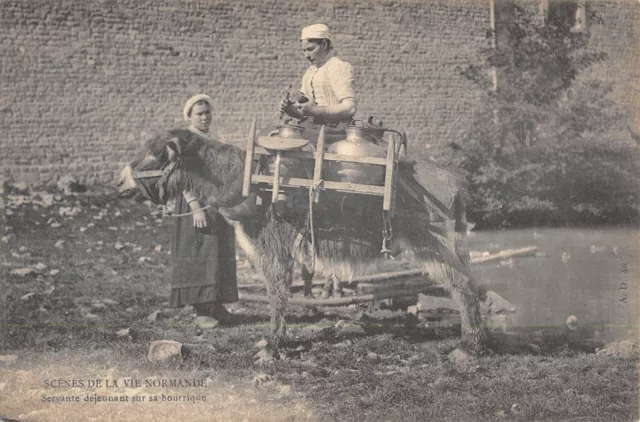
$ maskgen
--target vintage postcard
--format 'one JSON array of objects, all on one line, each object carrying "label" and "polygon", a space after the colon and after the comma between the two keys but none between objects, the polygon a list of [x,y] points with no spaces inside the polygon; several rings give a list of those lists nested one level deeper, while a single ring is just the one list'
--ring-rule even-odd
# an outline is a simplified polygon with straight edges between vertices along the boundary
[{"label": "vintage postcard", "polygon": [[633,0],[152,0],[0,0],[0,421],[442,421],[638,421],[640,198],[640,2]]}]

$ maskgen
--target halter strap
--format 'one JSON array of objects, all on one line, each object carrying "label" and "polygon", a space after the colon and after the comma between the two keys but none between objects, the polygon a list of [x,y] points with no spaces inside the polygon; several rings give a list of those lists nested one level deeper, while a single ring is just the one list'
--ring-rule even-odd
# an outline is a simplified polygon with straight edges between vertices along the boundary
[{"label": "halter strap", "polygon": [[161,177],[163,174],[163,170],[147,170],[145,171],[132,171],[132,177],[135,179],[140,179],[157,177]]}]

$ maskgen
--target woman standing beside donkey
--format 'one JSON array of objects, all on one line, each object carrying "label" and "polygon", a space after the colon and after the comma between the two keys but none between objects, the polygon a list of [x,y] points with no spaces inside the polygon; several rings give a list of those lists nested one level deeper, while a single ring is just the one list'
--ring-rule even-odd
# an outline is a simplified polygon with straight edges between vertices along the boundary
[{"label": "woman standing beside donkey", "polygon": [[[170,300],[170,307],[194,306],[197,315],[196,324],[202,328],[213,328],[222,323],[230,323],[234,320],[223,304],[238,301],[236,274],[235,238],[233,229],[216,211],[216,207],[241,201],[240,192],[231,180],[225,180],[233,172],[224,166],[235,166],[242,169],[244,159],[241,153],[234,153],[218,166],[215,174],[207,164],[216,159],[211,154],[212,150],[228,150],[233,148],[209,137],[209,128],[212,118],[213,101],[208,95],[200,94],[190,98],[184,106],[183,117],[189,124],[188,129],[174,129],[163,135],[150,140],[146,145],[148,153],[132,166],[140,171],[133,173],[130,166],[123,170],[119,186],[121,191],[132,186],[125,186],[128,181],[134,181],[136,187],[155,203],[165,204],[168,198],[168,192],[177,190],[183,193],[177,197],[175,225],[172,243],[173,267]],[[153,166],[159,159],[168,160],[172,164],[158,174]],[[170,181],[172,173],[181,180],[180,186],[172,186]],[[145,177],[145,171],[153,174]]]},{"label": "woman standing beside donkey", "polygon": [[[202,208],[196,192],[188,188],[178,200],[175,212],[179,214],[193,212],[192,221],[185,217],[177,217],[172,244],[172,255],[174,262],[170,303],[171,307],[179,307],[189,304],[193,305],[197,315],[196,324],[203,328],[212,328],[221,323],[231,322],[231,316],[223,304],[238,301],[236,270],[235,238],[232,228],[215,211],[205,212]],[[190,125],[188,130],[178,131],[178,144],[181,149],[182,160],[198,159],[199,152],[206,143],[219,142],[208,137],[212,116],[213,101],[208,95],[200,94],[190,98],[184,106],[183,117]],[[203,174],[203,179],[211,179],[210,175]]]}]

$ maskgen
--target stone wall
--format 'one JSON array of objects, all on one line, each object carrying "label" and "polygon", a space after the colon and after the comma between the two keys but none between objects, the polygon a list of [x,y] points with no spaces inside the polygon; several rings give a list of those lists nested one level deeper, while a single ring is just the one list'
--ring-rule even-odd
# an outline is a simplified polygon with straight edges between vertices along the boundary
[{"label": "stone wall", "polygon": [[[466,128],[481,93],[459,74],[458,67],[478,60],[480,49],[488,45],[486,37],[490,16],[488,0],[358,1],[311,2],[292,0],[179,1],[175,0],[0,0],[0,160],[3,177],[38,183],[50,182],[69,172],[88,183],[111,182],[116,171],[153,132],[182,125],[181,112],[185,99],[201,91],[215,98],[214,129],[224,141],[244,144],[253,114],[261,127],[277,120],[277,102],[287,86],[297,87],[306,65],[297,41],[302,26],[320,21],[329,23],[335,35],[338,55],[352,63],[358,74],[359,118],[377,114],[388,125],[408,132],[412,151],[424,152],[428,146],[455,140]],[[610,20],[595,34],[598,45],[609,50],[611,57],[603,76],[618,81],[616,96],[627,98],[630,86],[637,90],[637,1],[598,3]]]}]

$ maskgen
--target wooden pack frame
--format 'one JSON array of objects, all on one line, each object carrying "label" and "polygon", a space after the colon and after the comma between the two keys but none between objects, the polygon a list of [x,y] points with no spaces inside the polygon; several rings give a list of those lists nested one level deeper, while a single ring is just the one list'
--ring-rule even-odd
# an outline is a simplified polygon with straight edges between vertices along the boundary
[{"label": "wooden pack frame", "polygon": [[[272,200],[275,201],[280,188],[314,188],[317,192],[321,190],[332,190],[342,192],[379,196],[383,197],[383,211],[393,215],[395,205],[397,158],[396,141],[389,142],[386,158],[362,156],[351,156],[328,153],[324,149],[325,137],[325,126],[321,128],[315,152],[289,150],[285,147],[281,149],[268,149],[256,145],[256,121],[254,118],[251,128],[246,147],[243,188],[243,197],[248,197],[252,184],[259,185],[268,190],[272,190]],[[324,161],[359,163],[383,166],[385,170],[385,176],[384,185],[373,185],[331,181],[322,180],[322,170]],[[294,158],[315,160],[313,178],[284,177],[280,176],[280,163],[283,156]],[[276,156],[274,176],[253,174],[252,169],[254,160],[256,155]],[[315,202],[319,201],[316,195]]]}]

